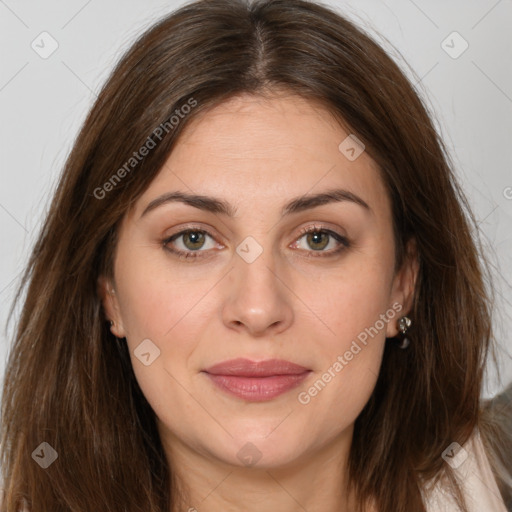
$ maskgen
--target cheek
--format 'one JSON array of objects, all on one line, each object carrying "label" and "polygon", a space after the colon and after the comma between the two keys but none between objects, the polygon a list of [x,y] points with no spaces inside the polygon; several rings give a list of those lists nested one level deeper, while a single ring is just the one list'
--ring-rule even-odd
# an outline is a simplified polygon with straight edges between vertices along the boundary
[{"label": "cheek", "polygon": [[[381,316],[389,309],[391,275],[388,268],[381,264],[377,263],[366,264],[362,261],[352,265],[348,264],[340,272],[334,273],[327,279],[323,281],[323,287],[314,292],[304,289],[303,294],[308,297],[304,301],[315,305],[311,307],[322,321],[327,330],[328,348],[339,350],[347,349],[351,341],[358,338],[364,340],[364,333],[371,329],[373,337],[380,338],[385,337],[385,327],[380,320]],[[377,336],[372,328],[376,326],[379,332]]]},{"label": "cheek", "polygon": [[364,264],[361,259],[361,265],[347,265],[346,269],[325,282],[329,287],[315,293],[310,292],[305,302],[313,305],[311,308],[322,322],[318,323],[324,335],[316,337],[315,350],[321,363],[317,371],[316,379],[312,386],[301,390],[303,394],[297,398],[300,404],[316,410],[312,417],[325,421],[321,412],[328,408],[333,416],[327,424],[334,426],[348,419],[355,419],[362,409],[372,393],[380,368],[386,337],[386,329],[388,322],[397,322],[397,313],[389,305],[390,274],[389,269],[377,261],[373,264]]},{"label": "cheek", "polygon": [[153,337],[163,343],[172,338],[177,330],[182,331],[184,325],[194,330],[194,319],[198,306],[204,298],[209,287],[202,273],[181,271],[175,267],[166,264],[166,260],[156,250],[154,254],[143,254],[138,258],[135,252],[118,264],[120,308],[128,340],[133,343],[140,339]]},{"label": "cheek", "polygon": [[[165,418],[168,410],[180,410],[184,412],[191,407],[188,394],[183,392],[183,386],[188,387],[191,356],[199,343],[205,326],[199,324],[196,317],[198,306],[207,291],[205,282],[200,283],[182,282],[183,280],[167,281],[154,265],[151,270],[127,272],[119,285],[123,299],[121,308],[132,365],[137,381],[150,405],[160,418]],[[150,364],[146,365],[137,355],[150,352]],[[142,353],[143,342],[147,348]],[[167,417],[166,423],[173,422]]]},{"label": "cheek", "polygon": [[[190,377],[189,372],[197,372],[197,368],[193,367],[192,355],[201,343],[213,315],[214,295],[211,291],[216,279],[205,279],[203,274],[186,270],[182,271],[170,266],[161,255],[154,256],[145,254],[138,257],[135,250],[118,262],[117,270],[120,308],[133,367],[138,381],[151,404],[156,408],[165,395],[169,402],[169,389],[179,389],[178,383],[187,383]],[[157,348],[151,348],[159,355],[150,366],[144,366],[136,356],[143,341],[149,339]]]},{"label": "cheek", "polygon": [[367,275],[365,279],[359,278],[333,284],[337,290],[328,297],[317,297],[318,316],[324,320],[330,334],[318,337],[315,346],[315,352],[320,363],[315,373],[315,378],[298,392],[296,399],[308,422],[310,430],[317,433],[319,438],[329,438],[337,435],[355,421],[368,401],[375,387],[379,372],[385,345],[386,321],[393,321],[394,311],[388,307],[387,296],[383,291],[384,283]]}]

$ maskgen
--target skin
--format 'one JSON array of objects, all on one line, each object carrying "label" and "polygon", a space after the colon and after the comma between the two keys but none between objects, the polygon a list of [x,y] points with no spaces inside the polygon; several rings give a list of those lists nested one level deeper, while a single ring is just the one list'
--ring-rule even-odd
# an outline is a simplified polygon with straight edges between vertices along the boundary
[{"label": "skin", "polygon": [[[386,339],[397,335],[397,319],[410,311],[418,268],[416,253],[412,249],[403,267],[395,274],[391,206],[375,162],[365,152],[350,162],[337,147],[349,135],[323,108],[295,96],[274,94],[270,99],[245,95],[227,101],[190,122],[165,165],[122,222],[114,265],[114,280],[100,277],[100,289],[107,317],[113,321],[112,332],[119,337],[126,337],[136,377],[156,416],[169,465],[189,494],[176,510],[220,511],[305,510],[309,512],[332,510],[349,511],[354,505],[352,493],[348,492],[347,463],[354,423],[375,387]],[[223,393],[201,371],[211,365],[237,357],[259,360],[274,358],[286,359],[312,370],[305,382],[295,389],[266,402],[251,402]],[[345,366],[308,404],[299,403],[298,394],[308,389],[350,348],[352,341],[397,302],[403,309]],[[211,195],[229,202],[238,211],[233,218],[177,202],[165,204],[140,217],[152,199],[172,191]],[[280,218],[280,210],[290,199],[343,187],[366,201],[371,212],[351,201],[334,202]],[[162,240],[191,226],[210,232],[202,244],[182,236],[167,246],[207,256],[183,260],[165,249]],[[335,255],[314,257],[342,246],[332,237],[314,240],[299,229],[312,226],[328,229],[348,238],[351,245]],[[160,355],[147,367],[132,352],[148,337],[160,349]],[[248,235],[254,238],[262,249],[261,255],[249,264],[235,250]],[[249,467],[236,454],[260,453],[259,461]]]}]

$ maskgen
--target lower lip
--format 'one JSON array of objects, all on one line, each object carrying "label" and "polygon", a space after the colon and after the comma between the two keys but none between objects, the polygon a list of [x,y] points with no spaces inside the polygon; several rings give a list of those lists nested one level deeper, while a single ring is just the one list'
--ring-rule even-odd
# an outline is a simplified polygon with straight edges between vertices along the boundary
[{"label": "lower lip", "polygon": [[309,375],[310,371],[296,375],[283,375],[264,377],[243,377],[239,376],[206,374],[214,384],[224,391],[230,394],[249,401],[268,401],[298,386]]}]

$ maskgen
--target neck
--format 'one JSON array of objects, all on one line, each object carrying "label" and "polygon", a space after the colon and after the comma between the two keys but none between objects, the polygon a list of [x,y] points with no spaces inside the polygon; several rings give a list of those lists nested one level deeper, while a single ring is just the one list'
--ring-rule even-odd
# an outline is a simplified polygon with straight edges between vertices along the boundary
[{"label": "neck", "polygon": [[284,464],[276,465],[257,464],[251,467],[227,463],[211,454],[198,453],[167,432],[162,438],[173,477],[177,483],[179,496],[173,496],[174,507],[171,512],[192,512],[204,510],[215,512],[277,510],[281,512],[295,512],[300,509],[310,512],[323,512],[327,510],[334,510],[338,512],[353,512],[355,503],[353,494],[348,490],[348,458],[353,429],[352,426],[330,442]]}]

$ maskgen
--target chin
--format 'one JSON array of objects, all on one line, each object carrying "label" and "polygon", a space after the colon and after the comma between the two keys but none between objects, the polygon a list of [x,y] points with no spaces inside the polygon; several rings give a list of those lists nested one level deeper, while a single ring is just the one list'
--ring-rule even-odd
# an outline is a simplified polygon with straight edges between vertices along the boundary
[{"label": "chin", "polygon": [[265,469],[283,467],[289,464],[293,464],[296,460],[302,454],[305,447],[304,439],[297,435],[296,439],[290,436],[289,432],[284,431],[280,433],[274,432],[269,435],[267,429],[265,429],[265,436],[259,435],[254,432],[247,432],[243,435],[238,435],[228,441],[223,454],[218,454],[226,463],[241,467],[251,467]]}]

